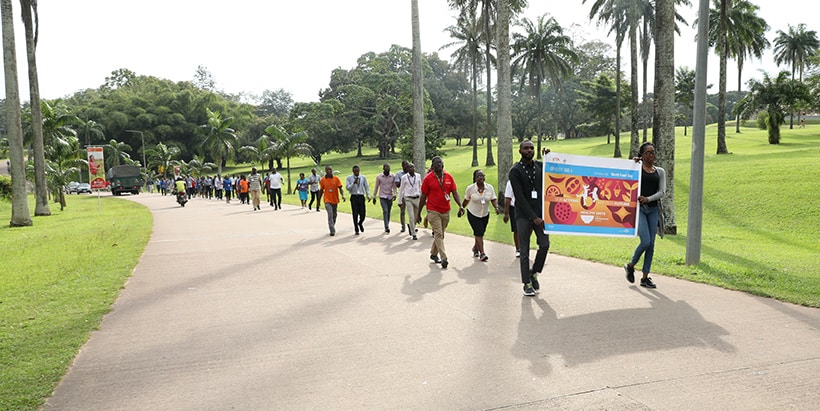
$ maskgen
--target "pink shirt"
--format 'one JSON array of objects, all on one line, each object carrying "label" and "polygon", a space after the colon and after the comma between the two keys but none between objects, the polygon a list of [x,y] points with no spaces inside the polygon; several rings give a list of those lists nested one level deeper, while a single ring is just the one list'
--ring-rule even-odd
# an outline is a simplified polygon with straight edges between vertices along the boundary
[{"label": "pink shirt", "polygon": [[396,194],[395,177],[392,173],[385,176],[384,173],[379,173],[376,178],[374,191],[373,196],[392,200]]}]

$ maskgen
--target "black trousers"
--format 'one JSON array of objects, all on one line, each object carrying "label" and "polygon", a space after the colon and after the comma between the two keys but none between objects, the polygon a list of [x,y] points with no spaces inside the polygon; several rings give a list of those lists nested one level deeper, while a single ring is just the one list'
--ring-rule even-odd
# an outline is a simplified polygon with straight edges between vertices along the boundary
[{"label": "black trousers", "polygon": [[363,223],[365,219],[366,209],[366,202],[365,195],[351,195],[350,200],[355,231],[359,233],[359,226]]},{"label": "black trousers", "polygon": [[[543,226],[538,227],[530,220],[526,218],[517,218],[517,233],[519,240],[521,253],[519,258],[522,283],[526,284],[532,282],[532,273],[539,273],[543,270],[550,244],[549,236],[545,234]],[[535,258],[531,269],[529,263],[530,239],[532,232],[535,232],[538,246]]]}]

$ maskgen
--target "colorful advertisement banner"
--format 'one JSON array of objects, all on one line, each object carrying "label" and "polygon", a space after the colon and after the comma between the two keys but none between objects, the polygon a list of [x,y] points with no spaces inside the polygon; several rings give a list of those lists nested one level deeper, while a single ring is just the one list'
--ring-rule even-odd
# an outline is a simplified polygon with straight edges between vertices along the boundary
[{"label": "colorful advertisement banner", "polygon": [[104,163],[104,158],[103,147],[99,146],[89,146],[87,149],[89,176],[89,181],[92,189],[102,189],[106,187],[106,173]]},{"label": "colorful advertisement banner", "polygon": [[549,234],[560,234],[623,237],[634,237],[637,233],[637,201],[640,191],[641,164],[630,160],[573,155],[551,152],[544,156],[544,184],[543,188],[545,232]]}]

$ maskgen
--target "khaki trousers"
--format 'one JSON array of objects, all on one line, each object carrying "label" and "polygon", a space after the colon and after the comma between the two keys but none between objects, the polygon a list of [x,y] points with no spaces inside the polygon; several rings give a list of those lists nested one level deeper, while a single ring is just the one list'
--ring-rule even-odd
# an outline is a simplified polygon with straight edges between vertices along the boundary
[{"label": "khaki trousers", "polygon": [[434,240],[432,245],[430,255],[438,255],[443,260],[447,259],[444,243],[444,233],[449,222],[449,212],[443,213],[428,210],[427,215],[428,222],[434,234]]}]

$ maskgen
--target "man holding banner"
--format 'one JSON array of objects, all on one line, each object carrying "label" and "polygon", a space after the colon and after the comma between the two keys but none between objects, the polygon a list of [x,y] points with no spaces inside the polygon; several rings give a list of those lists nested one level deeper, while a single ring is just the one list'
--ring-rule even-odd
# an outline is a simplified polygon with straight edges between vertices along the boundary
[{"label": "man holding banner", "polygon": [[[516,201],[515,216],[521,253],[519,262],[524,296],[535,296],[540,288],[538,275],[543,269],[547,256],[550,244],[549,237],[544,231],[543,208],[543,163],[534,159],[536,149],[530,140],[525,140],[520,143],[519,150],[522,159],[512,167],[509,173],[509,178]],[[531,268],[529,261],[530,238],[533,231],[535,231],[538,247],[534,261]],[[550,149],[546,149],[544,153],[548,153]]]}]

